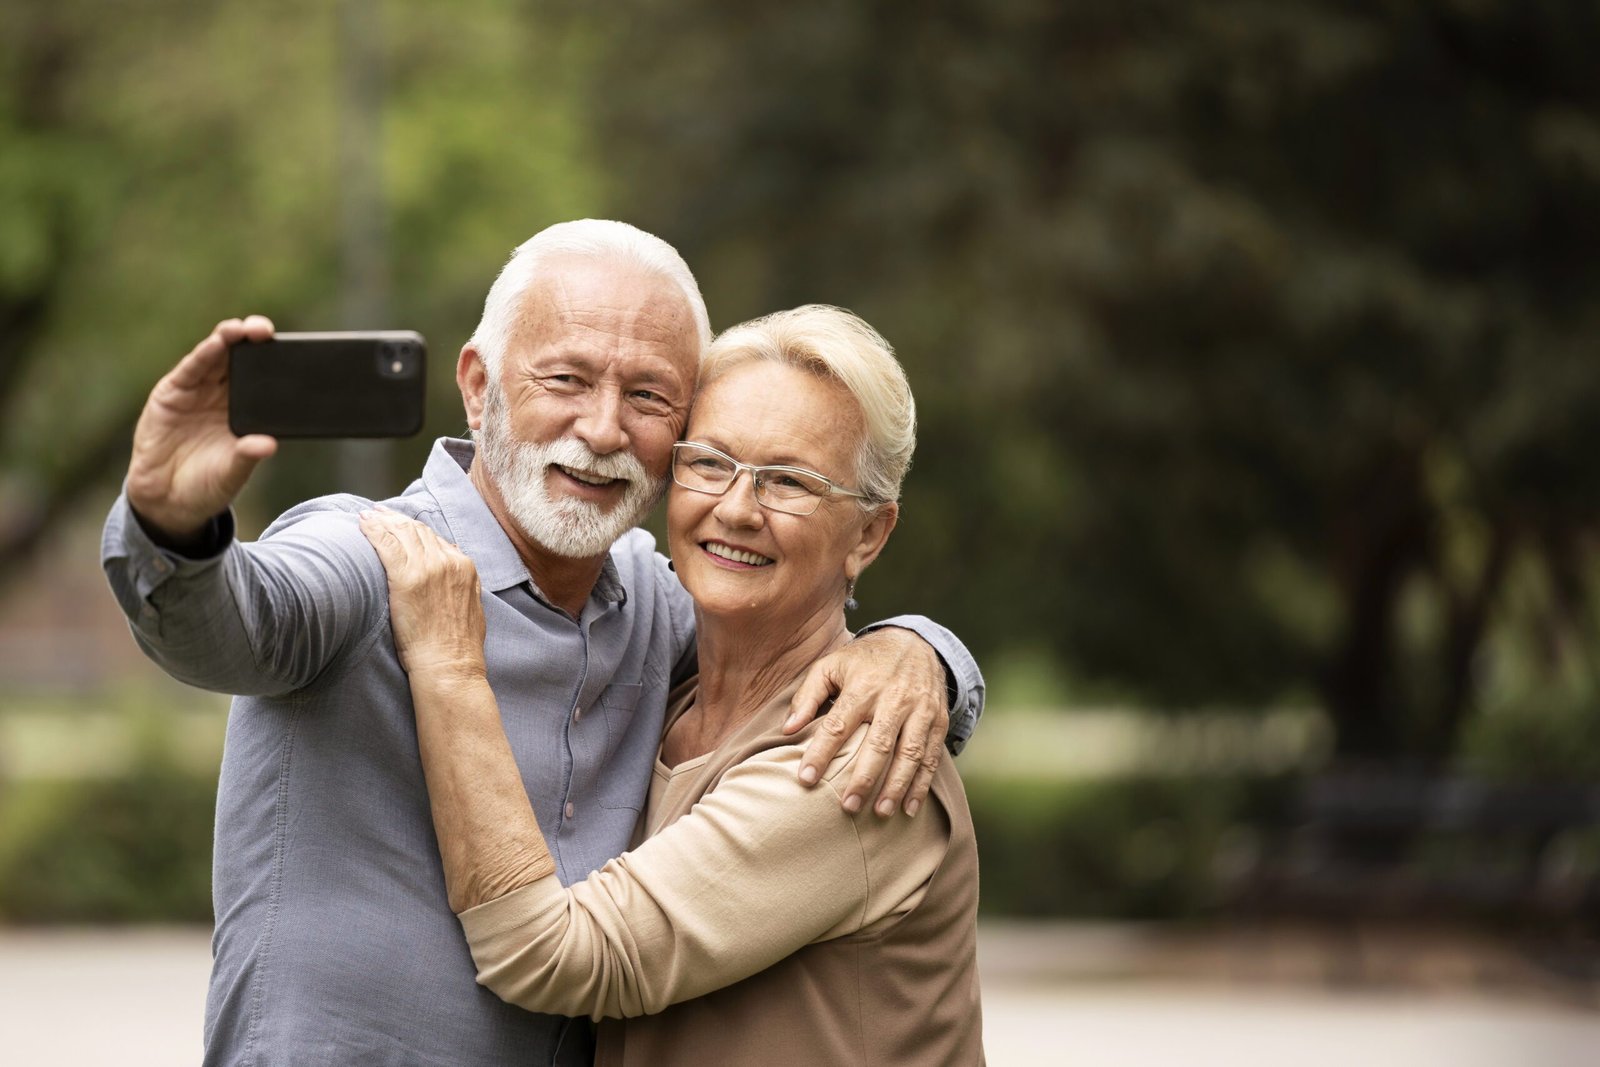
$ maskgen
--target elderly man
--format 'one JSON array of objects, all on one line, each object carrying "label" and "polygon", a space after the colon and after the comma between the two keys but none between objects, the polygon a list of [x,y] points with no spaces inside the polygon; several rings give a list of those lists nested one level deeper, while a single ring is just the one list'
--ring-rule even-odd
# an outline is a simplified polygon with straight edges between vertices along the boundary
[{"label": "elderly man", "polygon": [[[474,985],[474,967],[446,899],[420,767],[409,690],[391,644],[384,570],[356,525],[367,500],[335,496],[292,508],[253,545],[236,542],[229,506],[256,464],[277,447],[270,437],[233,437],[226,425],[226,346],[271,335],[271,323],[255,317],[224,322],[154,388],[137,428],[127,482],[106,526],[102,562],[141,647],[173,676],[236,695],[223,758],[216,826],[214,964],[206,1015],[206,1064],[577,1064],[590,1060],[588,1023],[521,1012]],[[646,533],[632,529],[658,496],[689,407],[709,324],[694,278],[670,245],[623,224],[588,221],[550,227],[519,248],[490,291],[480,326],[461,352],[456,373],[475,442],[438,441],[419,479],[386,506],[430,524],[476,562],[488,618],[487,665],[522,776],[564,882],[576,881],[625,849],[648,786],[668,687],[694,667],[693,606]],[[808,781],[875,704],[873,757],[855,770],[845,807],[857,811],[889,763],[879,815],[923,796],[944,736],[948,685],[952,746],[964,740],[980,712],[982,681],[960,642],[926,619],[895,620],[820,664],[795,701],[797,724],[838,691],[828,726],[800,772]]]}]

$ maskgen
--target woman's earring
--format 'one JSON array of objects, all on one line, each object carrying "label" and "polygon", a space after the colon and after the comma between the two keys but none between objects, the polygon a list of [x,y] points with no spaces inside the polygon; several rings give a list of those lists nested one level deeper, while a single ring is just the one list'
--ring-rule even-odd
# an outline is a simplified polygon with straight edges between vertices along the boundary
[{"label": "woman's earring", "polygon": [[856,582],[856,578],[847,576],[846,585],[847,598],[844,606],[847,611],[855,611],[859,606],[853,595]]}]

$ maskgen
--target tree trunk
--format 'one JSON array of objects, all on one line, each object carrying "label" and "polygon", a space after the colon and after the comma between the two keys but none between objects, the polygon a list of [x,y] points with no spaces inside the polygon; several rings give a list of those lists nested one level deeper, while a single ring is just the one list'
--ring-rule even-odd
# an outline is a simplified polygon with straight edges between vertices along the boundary
[{"label": "tree trunk", "polygon": [[1428,555],[1428,537],[1431,525],[1414,455],[1383,465],[1380,476],[1366,483],[1370,491],[1348,511],[1349,520],[1339,541],[1341,548],[1335,570],[1341,581],[1346,606],[1343,635],[1324,675],[1322,693],[1336,732],[1335,753],[1340,760],[1369,760],[1400,755],[1405,747],[1401,730],[1402,714],[1393,683],[1396,607],[1406,578]]},{"label": "tree trunk", "polygon": [[1442,656],[1440,696],[1426,748],[1431,757],[1442,761],[1454,751],[1461,727],[1472,707],[1472,675],[1474,662],[1490,617],[1494,599],[1502,585],[1514,540],[1508,524],[1503,523],[1495,527],[1483,571],[1473,589],[1465,598],[1453,597],[1448,631]]}]

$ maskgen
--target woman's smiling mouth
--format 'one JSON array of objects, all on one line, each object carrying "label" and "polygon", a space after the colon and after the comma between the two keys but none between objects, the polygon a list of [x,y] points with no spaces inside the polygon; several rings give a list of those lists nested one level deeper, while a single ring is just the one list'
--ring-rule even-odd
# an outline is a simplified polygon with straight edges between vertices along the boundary
[{"label": "woman's smiling mouth", "polygon": [[713,541],[708,541],[701,544],[702,549],[708,553],[721,559],[753,567],[758,567],[771,564],[773,560],[759,554]]}]

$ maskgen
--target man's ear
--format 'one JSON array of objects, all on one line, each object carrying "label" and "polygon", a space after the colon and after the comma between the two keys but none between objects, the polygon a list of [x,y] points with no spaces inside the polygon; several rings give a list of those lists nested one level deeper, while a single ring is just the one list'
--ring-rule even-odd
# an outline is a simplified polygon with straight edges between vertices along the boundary
[{"label": "man's ear", "polygon": [[858,541],[847,557],[847,574],[859,575],[881,552],[898,520],[898,503],[891,502],[879,506],[865,525]]},{"label": "man's ear", "polygon": [[463,400],[468,427],[475,431],[481,430],[488,382],[488,371],[480,353],[472,343],[468,342],[461,350],[456,371],[456,380]]}]

